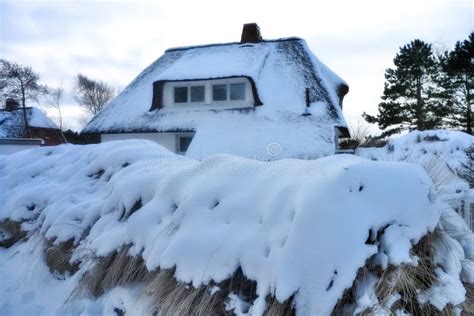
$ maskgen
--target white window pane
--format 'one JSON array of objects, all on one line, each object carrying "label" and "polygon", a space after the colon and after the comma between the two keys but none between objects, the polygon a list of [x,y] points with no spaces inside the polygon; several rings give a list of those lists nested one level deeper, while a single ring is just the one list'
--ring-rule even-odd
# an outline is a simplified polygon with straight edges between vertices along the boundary
[{"label": "white window pane", "polygon": [[188,88],[186,87],[175,87],[174,90],[174,102],[177,103],[186,103],[188,99]]},{"label": "white window pane", "polygon": [[233,100],[245,100],[245,85],[244,83],[240,83],[238,84],[230,84],[230,99]]},{"label": "white window pane", "polygon": [[213,101],[226,101],[227,99],[227,85],[213,85]]},{"label": "white window pane", "polygon": [[191,102],[204,102],[205,91],[204,86],[192,86],[191,89]]}]

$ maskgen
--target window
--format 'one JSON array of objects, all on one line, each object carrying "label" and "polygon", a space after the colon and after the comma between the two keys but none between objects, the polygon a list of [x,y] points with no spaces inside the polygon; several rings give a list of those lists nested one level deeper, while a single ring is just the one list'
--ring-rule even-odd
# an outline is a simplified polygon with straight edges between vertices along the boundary
[{"label": "window", "polygon": [[227,99],[227,85],[223,84],[225,85],[214,85],[212,86],[213,90],[213,101],[226,101]]},{"label": "window", "polygon": [[191,102],[204,102],[205,98],[205,87],[203,86],[192,86],[191,89]]},{"label": "window", "polygon": [[245,100],[245,84],[243,83],[239,83],[235,84],[230,84],[230,100]]},{"label": "window", "polygon": [[175,87],[174,90],[174,102],[177,103],[184,103],[188,102],[188,88],[186,87]]},{"label": "window", "polygon": [[183,154],[187,151],[189,146],[192,141],[193,137],[191,136],[179,136],[178,139],[178,152]]},{"label": "window", "polygon": [[178,81],[175,82],[171,81],[165,83],[162,93],[162,103],[165,105],[174,105],[181,108],[198,109],[201,107],[209,108],[213,106],[220,108],[238,108],[249,107],[252,105],[253,95],[250,90],[249,84],[245,78],[237,77],[225,78],[200,80]]}]

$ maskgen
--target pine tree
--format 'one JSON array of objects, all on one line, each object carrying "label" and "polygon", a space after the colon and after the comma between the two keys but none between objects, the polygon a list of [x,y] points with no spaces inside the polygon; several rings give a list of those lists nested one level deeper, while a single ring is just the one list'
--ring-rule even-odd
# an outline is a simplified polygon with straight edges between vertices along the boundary
[{"label": "pine tree", "polygon": [[453,128],[462,130],[470,134],[473,134],[473,121],[472,104],[473,102],[472,89],[474,89],[474,64],[472,60],[474,57],[474,32],[469,35],[469,38],[462,42],[457,42],[453,51],[445,53],[440,60],[442,71],[440,78],[440,86],[444,88],[443,97],[446,104],[449,108],[449,113],[445,119],[447,125]]},{"label": "pine tree", "polygon": [[364,112],[363,116],[368,123],[377,123],[380,129],[384,131],[382,136],[387,136],[405,130],[410,130],[414,129],[423,130],[436,128],[442,126],[442,118],[447,114],[447,108],[443,105],[438,97],[439,93],[436,81],[439,71],[439,67],[430,45],[420,40],[415,40],[400,48],[400,49],[393,61],[395,66],[395,69],[390,68],[386,70],[385,75],[386,80],[383,94],[381,98],[382,102],[379,105],[379,112],[377,116],[371,116]]}]

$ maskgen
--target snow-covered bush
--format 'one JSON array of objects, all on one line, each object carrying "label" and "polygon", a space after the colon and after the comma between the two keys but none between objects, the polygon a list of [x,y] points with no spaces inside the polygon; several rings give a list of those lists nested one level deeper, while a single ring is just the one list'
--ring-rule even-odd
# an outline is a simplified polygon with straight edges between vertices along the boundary
[{"label": "snow-covered bush", "polygon": [[[324,315],[341,311],[362,312],[379,310],[387,312],[446,311],[459,310],[466,300],[466,292],[462,282],[472,281],[472,271],[465,269],[472,262],[460,240],[450,237],[437,225],[445,204],[436,197],[431,180],[421,167],[406,163],[372,161],[349,155],[339,155],[316,160],[285,160],[265,162],[229,156],[215,156],[199,161],[175,155],[151,142],[135,140],[84,146],[65,145],[52,148],[42,148],[0,157],[0,226],[4,249],[0,249],[0,314],[65,313],[186,314],[202,315],[221,314]],[[427,276],[420,287],[414,283],[420,273]],[[453,221],[451,226],[458,231],[459,225]]]},{"label": "snow-covered bush", "polygon": [[414,131],[404,135],[390,138],[385,146],[380,148],[357,148],[356,155],[372,160],[383,161],[401,161],[413,163],[421,165],[429,173],[438,189],[442,189],[437,194],[447,193],[451,193],[462,187],[474,187],[473,179],[474,169],[474,137],[468,134],[462,132],[443,130],[430,130],[426,131]]},{"label": "snow-covered bush", "polygon": [[[401,136],[395,136],[390,139],[385,147],[379,148],[360,148],[356,150],[356,155],[376,161],[400,161],[414,163],[422,166],[432,179],[434,191],[443,203],[439,226],[443,238],[435,244],[438,253],[443,253],[436,258],[459,258],[461,252],[457,250],[456,242],[463,247],[464,258],[460,260],[461,278],[467,291],[464,310],[470,312],[474,311],[474,282],[473,278],[474,264],[474,236],[460,215],[453,210],[459,211],[460,200],[453,200],[453,194],[463,197],[459,193],[474,187],[474,137],[462,132],[443,130],[429,130],[427,131],[414,131]],[[440,292],[435,299],[430,302],[435,305],[445,300],[447,296],[444,292],[449,292],[449,286],[445,285],[445,290]],[[443,266],[443,263],[436,262],[437,265]],[[441,278],[439,269],[437,275]]]}]

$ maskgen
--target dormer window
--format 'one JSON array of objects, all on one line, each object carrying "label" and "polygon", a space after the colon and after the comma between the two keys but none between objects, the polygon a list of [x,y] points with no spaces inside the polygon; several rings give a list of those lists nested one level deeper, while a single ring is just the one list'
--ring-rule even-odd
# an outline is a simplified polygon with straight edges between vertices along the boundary
[{"label": "dormer window", "polygon": [[256,92],[255,87],[250,79],[246,77],[230,77],[228,78],[181,81],[170,81],[164,82],[161,87],[154,83],[154,100],[159,97],[161,100],[161,107],[179,108],[186,109],[225,109],[246,108],[261,104],[260,100],[255,101]]}]

